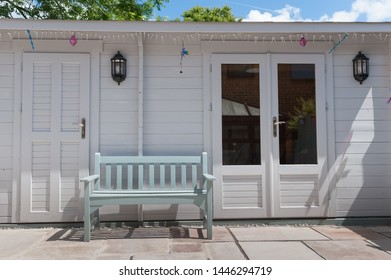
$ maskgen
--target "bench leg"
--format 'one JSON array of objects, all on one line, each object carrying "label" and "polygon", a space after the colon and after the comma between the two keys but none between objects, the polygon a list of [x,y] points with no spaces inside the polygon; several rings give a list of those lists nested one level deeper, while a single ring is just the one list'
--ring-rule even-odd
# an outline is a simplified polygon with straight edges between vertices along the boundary
[{"label": "bench leg", "polygon": [[86,193],[84,197],[84,241],[89,242],[90,240],[91,221],[90,205],[90,201],[88,193]]},{"label": "bench leg", "polygon": [[207,238],[210,239],[212,239],[212,224],[213,218],[212,220],[213,215],[212,206],[212,193],[210,190],[207,195],[206,202],[206,209],[205,213],[206,217]]},{"label": "bench leg", "polygon": [[89,242],[90,240],[91,222],[90,217],[90,213],[89,208],[85,207],[84,212],[84,241]]}]

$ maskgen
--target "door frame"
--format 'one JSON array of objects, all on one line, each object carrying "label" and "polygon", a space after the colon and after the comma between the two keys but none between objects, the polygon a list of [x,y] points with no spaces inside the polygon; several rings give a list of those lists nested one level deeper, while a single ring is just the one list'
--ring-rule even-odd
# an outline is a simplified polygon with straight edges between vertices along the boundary
[{"label": "door frame", "polygon": [[[99,148],[99,130],[100,86],[100,55],[103,50],[103,40],[78,41],[78,44],[71,48],[61,40],[44,39],[46,40],[39,40],[34,42],[36,49],[43,53],[86,53],[90,54],[90,109],[90,124],[89,128],[90,142],[89,150],[90,156],[89,162],[93,162],[93,155]],[[22,94],[23,80],[22,82],[23,71],[22,67],[23,63],[23,53],[32,53],[30,41],[21,39],[11,41],[14,52],[14,80],[13,84],[14,88],[14,98],[13,117],[14,121],[13,126],[13,147],[12,156],[13,160],[12,169],[12,209],[11,222],[16,223],[20,222],[21,203],[21,145],[22,138],[21,134],[22,120]],[[90,165],[90,172],[94,170]]]},{"label": "door frame", "polygon": [[[321,112],[325,129],[317,129],[318,139],[324,139],[324,148],[319,154],[319,140],[318,143],[318,157],[321,161],[321,179],[322,197],[324,201],[322,209],[310,212],[308,216],[328,217],[330,206],[328,197],[331,186],[329,176],[328,155],[333,151],[329,151],[330,144],[327,142],[328,130],[330,118],[326,109],[329,98],[326,94],[326,62],[325,54],[251,54],[211,54],[211,74],[210,79],[211,109],[213,107],[211,115],[210,138],[213,160],[213,172],[217,179],[214,190],[214,218],[253,218],[302,217],[306,216],[294,214],[290,215],[290,208],[283,212],[277,204],[281,201],[276,198],[279,194],[279,187],[277,187],[276,168],[276,145],[272,135],[273,131],[272,118],[276,108],[269,108],[269,104],[278,104],[275,100],[277,75],[273,71],[274,67],[279,61],[287,63],[294,63],[311,62],[321,67],[316,67],[317,97],[317,112]],[[226,166],[227,173],[223,171],[222,159],[221,86],[221,82],[213,82],[221,79],[221,64],[238,63],[243,64],[260,62],[260,74],[265,73],[260,78],[261,110],[261,128],[263,125],[261,136],[261,171],[257,170],[259,166]],[[256,177],[262,174],[262,185],[268,187],[262,190],[263,209],[259,211],[248,211],[249,215],[240,214],[238,209],[223,209],[222,194],[223,182],[222,177],[234,171],[236,176],[251,176]]]}]

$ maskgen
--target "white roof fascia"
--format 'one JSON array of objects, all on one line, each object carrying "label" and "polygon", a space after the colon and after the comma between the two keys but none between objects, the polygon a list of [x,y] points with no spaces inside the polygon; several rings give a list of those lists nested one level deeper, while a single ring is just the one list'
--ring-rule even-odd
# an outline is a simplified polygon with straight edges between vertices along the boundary
[{"label": "white roof fascia", "polygon": [[87,21],[65,20],[37,20],[15,19],[0,19],[0,30],[19,30],[62,31],[101,32],[133,32],[156,33],[240,33],[244,32],[247,33],[336,33],[340,32],[351,33],[369,33],[373,32],[386,33],[391,33],[391,22],[352,22],[346,23],[338,22],[251,22],[229,23],[205,22],[167,22],[145,21]]}]

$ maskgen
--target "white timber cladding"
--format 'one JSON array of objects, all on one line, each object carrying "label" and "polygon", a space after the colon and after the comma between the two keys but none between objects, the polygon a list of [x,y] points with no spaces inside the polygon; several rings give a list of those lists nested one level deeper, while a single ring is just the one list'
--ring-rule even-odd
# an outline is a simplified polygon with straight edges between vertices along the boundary
[{"label": "white timber cladding", "polygon": [[[336,172],[336,215],[341,217],[350,216],[378,216],[389,215],[391,210],[391,114],[391,105],[387,102],[390,96],[390,50],[388,41],[378,42],[371,40],[366,40],[360,44],[348,43],[340,47],[334,55],[334,80],[335,114]],[[360,50],[369,58],[369,78],[361,85],[352,78],[352,60]]]},{"label": "white timber cladding", "polygon": [[[104,50],[101,54],[100,61],[100,120],[99,151],[104,155],[136,155],[138,147],[138,53],[137,40],[133,40],[135,41],[125,44],[104,43]],[[127,78],[119,85],[111,79],[111,58],[119,51],[127,60]]]},{"label": "white timber cladding", "polygon": [[13,111],[14,93],[13,89],[14,79],[14,57],[12,52],[3,52],[1,48],[4,44],[0,43],[0,223],[6,223],[11,222],[12,212],[12,178],[13,160],[12,156],[13,152]]},{"label": "white timber cladding", "polygon": [[[181,41],[164,43],[156,40],[144,40],[144,99],[142,103],[144,112],[143,132],[143,155],[199,155],[203,150],[203,116],[202,59],[199,43],[187,42],[185,46],[192,54],[183,58],[183,73],[180,73],[180,59]],[[137,37],[133,42],[125,44],[109,43],[104,43],[104,51],[101,56],[100,131],[100,150],[102,154],[123,155],[137,155],[138,141],[138,52]],[[127,60],[127,79],[119,86],[111,80],[110,65],[110,58],[119,50]]]},{"label": "white timber cladding", "polygon": [[180,40],[164,43],[152,40],[144,44],[144,155],[200,155],[203,150],[203,106],[202,59],[199,43],[185,41],[184,46],[191,54],[184,57],[182,64],[182,73],[180,73],[180,52],[183,44]]}]

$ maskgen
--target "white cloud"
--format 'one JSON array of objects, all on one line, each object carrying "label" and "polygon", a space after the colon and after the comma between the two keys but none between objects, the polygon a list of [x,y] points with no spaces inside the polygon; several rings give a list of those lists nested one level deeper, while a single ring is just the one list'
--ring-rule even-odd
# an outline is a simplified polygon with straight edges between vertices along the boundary
[{"label": "white cloud", "polygon": [[284,5],[286,6],[282,9],[278,10],[275,11],[274,15],[270,12],[262,12],[258,10],[251,10],[248,15],[243,21],[272,21],[276,22],[291,21],[303,21],[303,20],[300,13],[300,8],[298,8],[288,5]]},{"label": "white cloud", "polygon": [[262,12],[258,10],[251,10],[247,17],[242,21],[272,21],[279,22],[283,21],[287,22],[292,21],[322,21],[345,22],[349,22],[358,21],[360,17],[366,19],[364,20],[372,22],[387,21],[391,21],[391,0],[356,0],[352,3],[350,11],[337,11],[331,15],[324,15],[318,19],[302,19],[300,8],[287,5],[282,9],[274,11],[274,13],[268,12]]},{"label": "white cloud", "polygon": [[357,21],[360,15],[361,14],[353,11],[336,11],[338,12],[334,12],[332,16],[325,15],[320,18],[319,21],[323,21],[342,22],[352,22]]},{"label": "white cloud", "polygon": [[352,5],[352,10],[360,13],[366,15],[367,21],[391,21],[391,0],[356,0]]}]

